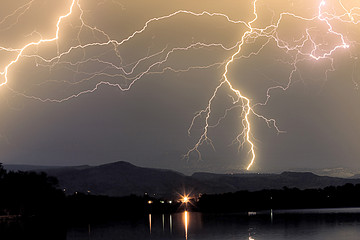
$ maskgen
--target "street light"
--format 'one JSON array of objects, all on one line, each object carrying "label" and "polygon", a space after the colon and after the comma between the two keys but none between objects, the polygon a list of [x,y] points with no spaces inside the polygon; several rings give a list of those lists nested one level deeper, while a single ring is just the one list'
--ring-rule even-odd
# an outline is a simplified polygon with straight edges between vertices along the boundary
[{"label": "street light", "polygon": [[189,195],[185,195],[181,197],[183,198],[181,200],[182,204],[185,204],[185,211],[187,211],[187,205],[190,201],[190,199]]}]

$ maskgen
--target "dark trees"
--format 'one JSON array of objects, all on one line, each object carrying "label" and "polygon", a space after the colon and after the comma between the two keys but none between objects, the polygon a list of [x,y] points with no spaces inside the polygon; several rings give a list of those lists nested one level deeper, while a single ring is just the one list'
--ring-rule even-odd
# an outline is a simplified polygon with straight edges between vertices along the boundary
[{"label": "dark trees", "polygon": [[0,163],[0,215],[19,215],[24,216],[43,215],[47,215],[60,212],[63,207],[64,197],[65,197],[61,190],[56,188],[58,182],[56,178],[50,177],[44,173],[28,172],[6,172]]}]

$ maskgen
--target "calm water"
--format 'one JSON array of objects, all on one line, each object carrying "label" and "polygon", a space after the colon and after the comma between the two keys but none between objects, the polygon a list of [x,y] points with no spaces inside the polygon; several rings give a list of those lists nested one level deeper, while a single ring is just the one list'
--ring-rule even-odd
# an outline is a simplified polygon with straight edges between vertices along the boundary
[{"label": "calm water", "polygon": [[96,240],[145,239],[159,239],[220,240],[290,240],[334,240],[356,240],[360,239],[360,209],[324,209],[320,210],[295,210],[285,211],[263,212],[244,214],[215,215],[196,213],[181,213],[169,215],[148,215],[144,219],[119,222],[103,225],[90,225],[68,229],[66,235],[66,240],[83,240],[87,239]]},{"label": "calm water", "polygon": [[149,215],[142,218],[136,218],[103,224],[83,224],[76,227],[67,227],[61,224],[56,224],[49,221],[40,223],[32,221],[26,222],[8,222],[0,220],[0,240],[7,240],[19,239],[56,240],[163,240],[167,239],[196,240],[316,240],[360,240],[360,208],[355,209],[334,209],[274,211],[271,215],[270,211],[242,214],[203,214],[194,212],[158,215]]}]

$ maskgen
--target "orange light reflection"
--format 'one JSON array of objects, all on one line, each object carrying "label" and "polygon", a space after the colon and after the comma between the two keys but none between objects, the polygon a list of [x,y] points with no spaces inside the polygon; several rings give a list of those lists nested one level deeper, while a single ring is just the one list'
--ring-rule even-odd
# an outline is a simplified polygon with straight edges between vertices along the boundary
[{"label": "orange light reflection", "polygon": [[185,239],[187,240],[188,238],[188,229],[189,219],[189,215],[187,211],[185,211],[184,214],[184,221],[185,235]]},{"label": "orange light reflection", "polygon": [[149,229],[151,235],[152,225],[152,217],[150,213],[149,216]]}]

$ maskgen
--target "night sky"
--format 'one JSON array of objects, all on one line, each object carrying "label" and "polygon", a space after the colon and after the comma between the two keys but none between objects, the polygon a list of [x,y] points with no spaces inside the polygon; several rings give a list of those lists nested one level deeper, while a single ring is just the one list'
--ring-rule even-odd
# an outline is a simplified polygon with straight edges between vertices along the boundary
[{"label": "night sky", "polygon": [[[218,89],[211,103],[207,133],[210,140],[199,147],[200,158],[196,151],[190,153],[189,158],[182,158],[200,139],[206,124],[207,106],[218,86],[223,81],[226,64],[241,46],[241,50],[229,66],[227,76],[233,87],[249,99],[253,110],[248,117],[251,124],[250,140],[255,144],[256,160],[251,170],[267,172],[299,168],[326,168],[337,167],[360,168],[360,139],[359,44],[360,4],[356,1],[343,1],[285,0],[260,0],[256,2],[256,16],[253,1],[215,0],[184,1],[84,0],[75,1],[71,14],[60,21],[58,35],[55,40],[59,17],[69,13],[72,0],[23,0],[19,1],[3,0],[0,9],[0,77],[3,84],[0,88],[0,162],[9,164],[62,165],[95,165],[123,160],[141,166],[172,169],[186,172],[201,171],[224,172],[245,170],[251,158],[249,142],[244,141],[242,147],[234,140],[244,129],[244,102],[236,102],[236,96],[226,84]],[[41,39],[54,39],[29,46],[21,52],[26,45]],[[200,110],[205,110],[194,122],[189,136],[188,131],[195,116]],[[259,115],[277,122],[263,120]],[[5,68],[11,63],[6,76]]]}]

